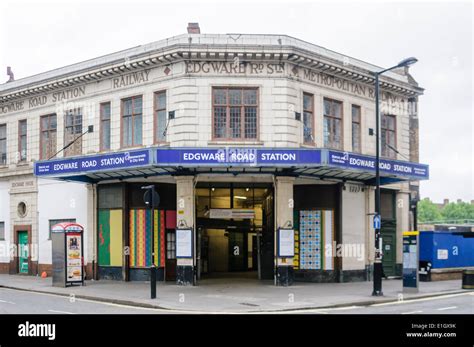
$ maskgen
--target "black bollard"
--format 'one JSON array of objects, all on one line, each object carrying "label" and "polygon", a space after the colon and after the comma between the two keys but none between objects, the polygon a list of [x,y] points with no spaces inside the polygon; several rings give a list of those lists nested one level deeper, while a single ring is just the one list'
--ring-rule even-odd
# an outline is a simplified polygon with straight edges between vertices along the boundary
[{"label": "black bollard", "polygon": [[151,299],[155,299],[156,297],[156,280],[157,274],[155,265],[153,264],[150,268],[150,283]]}]

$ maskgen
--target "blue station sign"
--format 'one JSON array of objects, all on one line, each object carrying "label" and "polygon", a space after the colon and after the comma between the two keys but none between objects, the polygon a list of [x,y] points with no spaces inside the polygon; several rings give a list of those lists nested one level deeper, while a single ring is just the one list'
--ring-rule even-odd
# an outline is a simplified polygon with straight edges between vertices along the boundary
[{"label": "blue station sign", "polygon": [[[110,171],[116,171],[147,167],[150,169],[162,167],[170,167],[177,170],[181,167],[257,167],[299,169],[304,168],[324,168],[340,170],[352,170],[375,174],[375,160],[374,156],[368,156],[347,152],[335,151],[326,149],[278,148],[244,148],[240,147],[212,148],[164,148],[160,147],[91,155],[34,162],[34,172],[36,176],[52,177],[59,176],[63,178]],[[380,164],[381,173],[407,179],[428,179],[429,173],[427,165],[402,161],[381,159]]]},{"label": "blue station sign", "polygon": [[218,166],[241,165],[248,166],[279,166],[316,165],[321,164],[321,150],[283,149],[266,149],[244,148],[217,148],[191,149],[156,149],[156,165],[163,165],[167,166],[171,165],[190,166],[202,165],[209,166],[215,165]]},{"label": "blue station sign", "polygon": [[[327,164],[333,166],[342,167],[348,169],[352,169],[375,172],[375,157],[356,154],[350,152],[330,151],[328,153]],[[387,173],[400,176],[411,177],[418,179],[429,179],[429,167],[426,165],[416,163],[393,160],[381,159],[379,168],[381,172]]]},{"label": "blue station sign", "polygon": [[72,175],[90,172],[106,171],[145,166],[151,164],[151,160],[150,152],[148,149],[123,152],[118,152],[107,154],[52,160],[35,162],[34,169],[35,176],[50,176],[70,174]]}]

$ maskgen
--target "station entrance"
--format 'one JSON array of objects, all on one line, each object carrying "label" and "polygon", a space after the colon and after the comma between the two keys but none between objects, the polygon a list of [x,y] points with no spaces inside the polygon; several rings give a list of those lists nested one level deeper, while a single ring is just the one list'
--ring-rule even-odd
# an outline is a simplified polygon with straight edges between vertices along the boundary
[{"label": "station entrance", "polygon": [[199,183],[195,190],[196,202],[197,258],[197,276],[198,280],[218,278],[273,279],[274,273],[274,201],[272,184],[250,183]]}]

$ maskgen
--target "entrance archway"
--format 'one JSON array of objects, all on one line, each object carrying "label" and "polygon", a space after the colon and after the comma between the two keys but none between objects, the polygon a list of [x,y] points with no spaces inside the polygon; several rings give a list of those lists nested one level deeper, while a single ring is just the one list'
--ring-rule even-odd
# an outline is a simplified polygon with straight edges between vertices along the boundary
[{"label": "entrance archway", "polygon": [[196,202],[197,249],[197,274],[198,280],[214,279],[268,279],[272,280],[274,271],[274,209],[273,188],[271,184],[253,183],[206,183],[198,183],[195,190]]}]

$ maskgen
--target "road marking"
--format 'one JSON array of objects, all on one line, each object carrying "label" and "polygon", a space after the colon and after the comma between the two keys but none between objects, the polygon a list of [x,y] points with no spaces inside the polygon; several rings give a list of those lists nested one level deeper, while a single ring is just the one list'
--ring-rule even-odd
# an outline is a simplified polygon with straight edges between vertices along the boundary
[{"label": "road marking", "polygon": [[15,303],[10,301],[0,300],[1,303],[13,304],[17,304]]},{"label": "road marking", "polygon": [[404,312],[400,314],[412,314],[421,313],[424,311],[418,310],[416,311]]},{"label": "road marking", "polygon": [[63,311],[55,310],[48,310],[48,312],[63,314],[76,314],[72,312]]},{"label": "road marking", "polygon": [[[139,310],[143,310],[154,311],[169,313],[176,313],[176,311],[171,309],[150,308],[146,307],[141,307],[114,303],[78,298],[73,299],[76,301],[86,302],[123,308]],[[53,293],[45,293],[37,292],[7,288],[1,288],[2,290],[6,290],[18,292],[22,292],[26,294],[33,294],[40,295],[49,296],[57,298],[62,298],[72,303],[69,296],[61,295]],[[195,313],[199,315],[200,311],[181,311],[180,309],[179,313]],[[210,312],[213,313],[218,314],[221,312]]]},{"label": "road marking", "polygon": [[361,308],[361,306],[352,305],[354,306],[343,307],[329,308],[323,309],[326,310],[345,310]]},{"label": "road marking", "polygon": [[375,304],[369,305],[372,307],[385,306],[389,305],[404,304],[418,302],[435,300],[461,296],[470,295],[474,295],[474,293],[458,293],[460,294],[455,294],[441,295],[433,297],[414,299],[410,299],[398,301],[390,302]]},{"label": "road marking", "polygon": [[456,306],[449,306],[451,307],[447,307],[436,309],[440,311],[455,309],[458,307]]},{"label": "road marking", "polygon": [[282,314],[306,313],[308,313],[329,314],[330,313],[326,311],[338,311],[355,309],[362,308],[362,306],[349,306],[345,307],[326,308],[322,308],[318,309],[319,308],[311,309],[304,309],[304,308],[299,310],[295,309],[296,310],[277,311],[277,313]]}]

